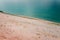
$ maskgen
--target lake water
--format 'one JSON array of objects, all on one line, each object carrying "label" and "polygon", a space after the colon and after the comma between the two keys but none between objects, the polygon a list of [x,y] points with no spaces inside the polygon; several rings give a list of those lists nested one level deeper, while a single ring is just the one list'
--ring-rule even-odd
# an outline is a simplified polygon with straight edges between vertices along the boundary
[{"label": "lake water", "polygon": [[33,17],[47,20],[56,22],[60,22],[60,1],[58,0],[24,0],[26,1],[22,0],[12,0],[14,1],[10,0],[11,1],[4,0],[6,1],[0,0],[0,10],[13,14],[22,15],[29,16]]}]

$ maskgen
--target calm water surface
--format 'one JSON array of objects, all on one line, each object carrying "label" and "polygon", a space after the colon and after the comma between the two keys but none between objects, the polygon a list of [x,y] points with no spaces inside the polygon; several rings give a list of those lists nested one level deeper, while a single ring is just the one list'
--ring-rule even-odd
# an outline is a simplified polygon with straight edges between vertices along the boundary
[{"label": "calm water surface", "polygon": [[29,16],[37,18],[39,18],[52,21],[59,22],[60,22],[60,1],[58,0],[24,0],[26,1],[22,0],[12,0],[14,1],[10,0],[11,1],[5,0],[6,1],[0,0],[0,10],[13,14],[22,15]]}]

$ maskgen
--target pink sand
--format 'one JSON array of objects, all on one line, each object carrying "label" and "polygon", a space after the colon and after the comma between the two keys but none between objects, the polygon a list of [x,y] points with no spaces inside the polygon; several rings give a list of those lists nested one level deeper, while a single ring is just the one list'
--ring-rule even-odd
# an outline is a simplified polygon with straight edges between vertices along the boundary
[{"label": "pink sand", "polygon": [[60,23],[59,25],[55,24],[52,22],[46,21],[39,19],[30,19],[25,17],[21,17],[9,15],[8,14],[0,13],[0,40],[60,40]]}]

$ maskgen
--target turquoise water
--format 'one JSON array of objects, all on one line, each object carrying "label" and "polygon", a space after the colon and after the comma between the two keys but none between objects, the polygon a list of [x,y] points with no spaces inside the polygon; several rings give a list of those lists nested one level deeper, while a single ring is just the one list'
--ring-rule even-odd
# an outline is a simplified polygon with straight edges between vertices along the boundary
[{"label": "turquoise water", "polygon": [[27,1],[22,0],[18,0],[12,1],[13,0],[9,1],[6,0],[6,1],[1,0],[3,1],[0,0],[0,10],[13,14],[22,15],[29,16],[33,17],[47,20],[51,21],[58,22],[60,23],[60,1],[58,0],[46,0],[48,1],[44,0],[46,1],[42,0],[44,1],[40,0],[25,0]]}]

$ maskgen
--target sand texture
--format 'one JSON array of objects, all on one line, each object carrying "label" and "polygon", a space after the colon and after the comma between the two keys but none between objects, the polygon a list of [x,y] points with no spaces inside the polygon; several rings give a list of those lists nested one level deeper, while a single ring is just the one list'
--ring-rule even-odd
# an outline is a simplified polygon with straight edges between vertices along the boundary
[{"label": "sand texture", "polygon": [[51,22],[38,19],[32,19],[24,17],[20,17],[7,14],[1,13],[0,14],[0,40],[60,40],[60,24],[55,23]]}]

